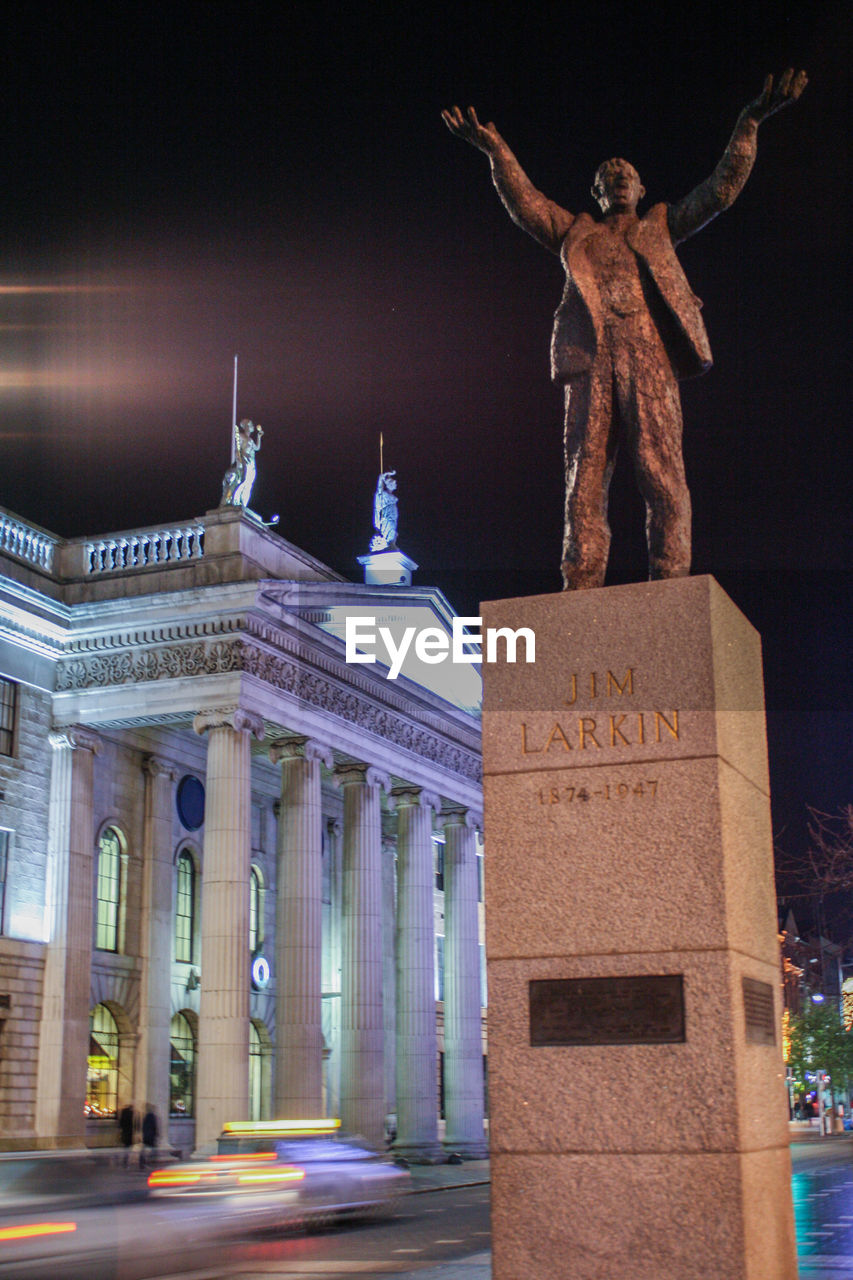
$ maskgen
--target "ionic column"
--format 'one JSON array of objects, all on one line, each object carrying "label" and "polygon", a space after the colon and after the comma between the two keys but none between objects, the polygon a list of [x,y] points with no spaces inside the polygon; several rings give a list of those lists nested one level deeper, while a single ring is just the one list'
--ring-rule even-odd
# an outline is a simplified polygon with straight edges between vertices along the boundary
[{"label": "ionic column", "polygon": [[342,882],[341,1063],[341,1120],[344,1128],[363,1135],[369,1143],[380,1149],[384,1144],[385,1094],[384,1083],[384,1039],[382,985],[382,886],[380,788],[390,789],[390,778],[368,765],[356,763],[338,766],[335,781],[344,794]]},{"label": "ionic column", "polygon": [[172,907],[173,785],[178,771],[170,764],[152,755],[145,758],[142,767],[145,777],[143,823],[143,905],[141,939],[141,979],[139,1032],[135,1094],[139,1104],[152,1103],[160,1119],[162,1139],[165,1144],[168,1130],[171,1001],[171,971],[173,916]]},{"label": "ionic column", "polygon": [[327,844],[324,856],[329,855],[329,909],[326,915],[324,903],[322,980],[323,1000],[324,1076],[325,1115],[338,1118],[341,1113],[340,1085],[341,973],[342,942],[341,938],[342,888],[340,869],[343,823],[336,818],[325,818],[324,822]]},{"label": "ionic column", "polygon": [[321,762],[332,768],[331,751],[302,736],[278,739],[271,747],[270,758],[282,767],[277,874],[276,934],[276,1027],[275,1114],[278,1118],[314,1117],[322,1115],[322,998],[321,994],[322,878]]},{"label": "ionic column", "polygon": [[94,862],[94,826],[93,795],[94,757],[102,751],[99,737],[87,729],[77,726],[48,735],[53,752],[50,786],[46,910],[48,941],[45,961],[43,1006],[39,1045],[36,1130],[43,1145],[69,1146],[83,1145],[85,1130],[86,1065],[88,1052],[93,920]]},{"label": "ionic column", "polygon": [[204,851],[202,886],[201,988],[199,1014],[196,1135],[196,1146],[216,1139],[224,1121],[248,1118],[248,1059],[250,967],[249,938],[249,886],[251,830],[251,737],[264,738],[262,719],[237,707],[200,713],[193,722],[197,734],[208,733]]},{"label": "ionic column", "polygon": [[484,1133],[484,1091],[483,1084],[478,923],[478,878],[476,848],[476,820],[465,808],[455,808],[441,814],[445,834],[444,871],[445,915],[444,1060],[446,1130],[444,1148],[469,1158],[483,1158],[488,1154]]},{"label": "ionic column", "polygon": [[391,792],[398,816],[398,889],[396,970],[397,1031],[396,1052],[397,1137],[394,1145],[396,1152],[412,1160],[427,1162],[438,1158],[442,1150],[437,1139],[437,1054],[434,958],[434,864],[432,834],[432,810],[438,808],[438,799],[416,787],[402,787]]},{"label": "ionic column", "polygon": [[386,812],[383,816],[382,853],[382,892],[383,896],[382,917],[384,1057],[385,1098],[386,1112],[396,1112],[396,918],[397,909],[396,862],[396,814]]}]

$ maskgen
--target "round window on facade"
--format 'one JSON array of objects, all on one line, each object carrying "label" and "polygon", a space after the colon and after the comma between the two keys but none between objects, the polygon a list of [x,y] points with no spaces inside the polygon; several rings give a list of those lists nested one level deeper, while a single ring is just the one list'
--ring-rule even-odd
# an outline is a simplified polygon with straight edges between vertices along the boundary
[{"label": "round window on facade", "polygon": [[204,786],[198,778],[193,775],[185,775],[178,784],[176,795],[176,801],[178,816],[184,828],[190,831],[197,831],[204,822],[205,794]]}]

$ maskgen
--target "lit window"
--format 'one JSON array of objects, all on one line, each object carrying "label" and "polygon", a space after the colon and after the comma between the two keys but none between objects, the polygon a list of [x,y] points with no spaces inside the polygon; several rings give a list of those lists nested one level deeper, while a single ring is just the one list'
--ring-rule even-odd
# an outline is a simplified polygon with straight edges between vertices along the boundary
[{"label": "lit window", "polygon": [[7,679],[0,679],[0,755],[9,756],[13,755],[14,740],[15,717],[17,698],[17,685]]},{"label": "lit window", "polygon": [[249,1120],[256,1121],[261,1118],[262,1071],[262,1048],[260,1036],[254,1022],[250,1022],[249,1029]]},{"label": "lit window", "polygon": [[177,1012],[172,1018],[170,1026],[171,1057],[170,1062],[170,1116],[178,1118],[194,1116],[194,1100],[196,1045],[192,1027],[187,1017]]},{"label": "lit window", "polygon": [[115,1117],[117,1106],[119,1043],[118,1027],[109,1009],[100,1003],[91,1011],[89,1025],[89,1051],[87,1065],[87,1086],[85,1112],[88,1117]]},{"label": "lit window", "polygon": [[192,856],[186,849],[179,854],[177,861],[177,883],[175,929],[175,959],[179,962],[191,963],[193,959],[195,908],[195,868]]},{"label": "lit window", "polygon": [[119,835],[115,829],[107,827],[100,839],[98,860],[96,918],[96,949],[116,952],[119,948],[119,919],[120,911],[122,848]]},{"label": "lit window", "polygon": [[263,889],[260,871],[253,865],[250,872],[249,899],[249,942],[250,950],[253,954],[262,943],[264,938],[263,923]]}]

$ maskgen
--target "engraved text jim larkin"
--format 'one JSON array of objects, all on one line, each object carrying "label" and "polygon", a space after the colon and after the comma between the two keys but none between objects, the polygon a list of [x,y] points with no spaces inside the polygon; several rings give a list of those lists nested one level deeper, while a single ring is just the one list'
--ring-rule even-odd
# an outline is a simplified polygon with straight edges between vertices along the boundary
[{"label": "engraved text jim larkin", "polygon": [[[677,708],[612,713],[591,708],[595,713],[552,722],[549,726],[535,730],[526,722],[520,722],[520,748],[523,756],[564,752],[651,745],[680,740],[679,712]],[[621,677],[610,670],[602,673],[592,672],[585,675],[574,673],[568,678],[566,694],[561,703],[568,707],[575,707],[580,697],[586,702],[634,696],[637,683],[635,667],[627,667]]]}]

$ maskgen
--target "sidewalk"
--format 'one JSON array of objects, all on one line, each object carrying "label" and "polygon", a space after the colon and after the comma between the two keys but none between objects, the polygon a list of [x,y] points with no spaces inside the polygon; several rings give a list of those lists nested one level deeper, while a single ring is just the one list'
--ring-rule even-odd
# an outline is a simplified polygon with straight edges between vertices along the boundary
[{"label": "sidewalk", "polygon": [[[411,1166],[409,1170],[413,1180],[412,1195],[488,1184],[490,1180],[490,1160],[467,1161],[461,1165]],[[395,1280],[491,1280],[491,1251],[484,1251],[453,1262],[411,1272],[397,1274]]]},{"label": "sidewalk", "polygon": [[444,1164],[436,1165],[411,1165],[408,1170],[412,1177],[412,1193],[416,1193],[452,1189],[475,1185],[482,1185],[490,1183],[490,1160],[485,1159],[467,1161],[459,1165]]},{"label": "sidewalk", "polygon": [[[451,1263],[407,1273],[395,1273],[395,1280],[491,1280],[491,1252],[484,1252]],[[848,1280],[847,1276],[837,1277],[833,1272],[823,1272],[814,1280]],[[810,1275],[806,1280],[813,1280]]]}]

